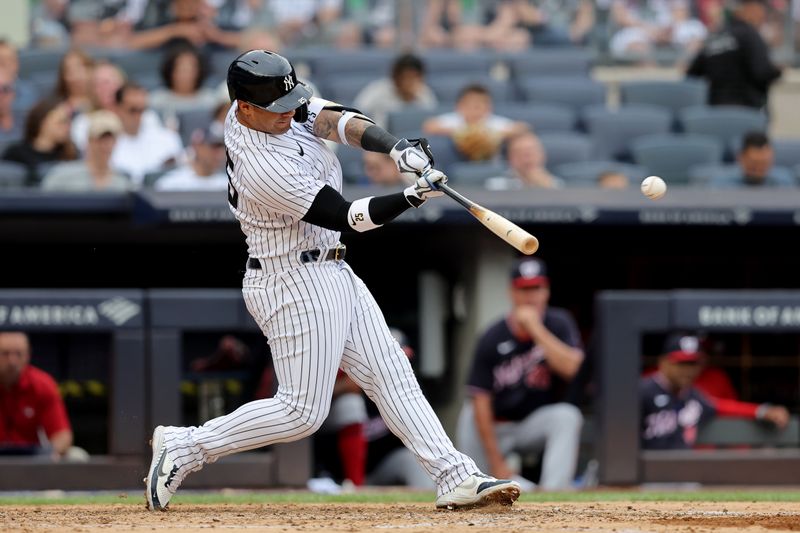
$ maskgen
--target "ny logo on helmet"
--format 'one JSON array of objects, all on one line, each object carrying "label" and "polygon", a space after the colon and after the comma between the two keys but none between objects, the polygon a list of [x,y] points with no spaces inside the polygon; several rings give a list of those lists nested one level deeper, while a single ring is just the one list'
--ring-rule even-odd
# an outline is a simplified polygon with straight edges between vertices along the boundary
[{"label": "ny logo on helmet", "polygon": [[286,76],[284,79],[285,90],[287,91],[291,90],[294,86],[295,84],[291,77],[292,76]]}]

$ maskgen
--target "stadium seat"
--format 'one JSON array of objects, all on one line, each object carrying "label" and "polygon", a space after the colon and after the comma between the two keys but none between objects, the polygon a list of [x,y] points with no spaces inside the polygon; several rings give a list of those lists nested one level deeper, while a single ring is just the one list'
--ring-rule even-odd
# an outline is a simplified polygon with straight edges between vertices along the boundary
[{"label": "stadium seat", "polygon": [[122,69],[130,79],[134,80],[142,85],[141,78],[157,76],[161,84],[160,70],[164,55],[162,53],[151,51],[126,51],[115,50],[110,52],[100,51],[94,53],[94,57],[104,57]]},{"label": "stadium seat", "polygon": [[369,75],[376,77],[388,75],[395,53],[389,50],[375,49],[366,49],[359,51],[329,50],[308,59],[311,70],[311,78],[315,80],[322,79],[329,79],[333,77],[342,77],[356,74]]},{"label": "stadium seat", "polygon": [[205,108],[184,111],[177,114],[178,124],[178,132],[181,138],[183,144],[186,148],[191,145],[191,136],[194,131],[208,125],[212,119],[212,114],[210,110]]},{"label": "stadium seat", "polygon": [[0,188],[6,189],[23,187],[27,178],[28,172],[27,167],[20,163],[2,160],[0,160]]},{"label": "stadium seat", "polygon": [[442,49],[426,50],[425,53],[418,56],[423,62],[427,76],[439,74],[458,75],[469,75],[477,78],[488,77],[493,64],[495,60],[494,56],[489,54],[478,51],[470,53],[460,53]]},{"label": "stadium seat", "polygon": [[569,132],[574,129],[576,122],[576,114],[570,107],[558,104],[505,103],[494,105],[494,112],[499,115],[527,123],[533,131],[539,134],[544,133]]},{"label": "stadium seat", "polygon": [[633,140],[631,144],[631,150],[635,162],[647,168],[647,173],[660,176],[669,184],[685,184],[689,182],[689,170],[692,166],[707,164],[718,164],[722,162],[723,147],[719,141],[713,137],[694,134],[681,135],[671,134],[661,134],[644,136]]},{"label": "stadium seat", "polygon": [[707,84],[701,80],[689,79],[680,81],[647,81],[625,82],[620,85],[620,101],[622,105],[643,104],[656,105],[666,107],[676,116],[682,110],[689,107],[707,104]]},{"label": "stadium seat", "polygon": [[[750,108],[733,106],[697,106],[685,109],[679,113],[680,121],[685,132],[692,134],[698,134],[711,136],[719,140],[726,149],[730,148],[731,143],[749,131],[764,131],[767,126],[767,117],[759,111]],[[727,156],[731,156],[730,152],[725,151]]]},{"label": "stadium seat", "polygon": [[389,113],[387,123],[389,131],[400,137],[412,137],[408,132],[416,132],[418,135],[421,130],[423,122],[429,118],[445,113],[453,111],[453,105],[448,105],[431,110],[413,108]]},{"label": "stadium seat", "polygon": [[432,74],[427,76],[427,82],[438,98],[441,103],[452,103],[456,101],[462,89],[469,85],[474,84],[480,85],[486,88],[490,93],[494,102],[499,103],[517,100],[515,88],[509,82],[497,80],[491,78],[469,75],[456,74],[434,75]]},{"label": "stadium seat", "polygon": [[354,100],[360,91],[371,82],[377,78],[372,74],[363,75],[359,73],[344,77],[336,77],[319,80],[320,90],[325,96],[326,99],[334,101],[343,105],[353,105]]},{"label": "stadium seat", "polygon": [[776,139],[770,140],[774,150],[774,164],[776,165],[788,167],[794,167],[800,164],[800,139],[796,138],[792,139]]},{"label": "stadium seat", "polygon": [[490,178],[494,177],[507,175],[508,169],[505,165],[494,161],[489,161],[485,162],[458,162],[451,165],[449,171],[448,176],[454,185],[483,186],[485,181]]},{"label": "stadium seat", "polygon": [[347,146],[342,145],[337,146],[336,155],[342,167],[344,182],[355,184],[364,182],[366,180],[365,175],[363,161],[363,153],[361,150]]},{"label": "stadium seat", "polygon": [[592,149],[591,142],[587,136],[579,133],[547,133],[539,136],[547,157],[547,167],[551,170],[560,165],[566,163],[584,161],[590,160]]},{"label": "stadium seat", "polygon": [[606,172],[619,172],[628,177],[632,184],[637,184],[646,174],[646,169],[640,166],[608,160],[593,160],[591,161],[575,162],[562,164],[555,167],[553,171],[554,175],[564,180],[567,186],[595,186],[600,175]]},{"label": "stadium seat", "polygon": [[720,164],[713,164],[711,165],[698,165],[692,166],[689,170],[689,184],[693,186],[707,186],[717,175],[731,175],[735,173],[737,169],[737,165],[730,164],[726,165]]},{"label": "stadium seat", "polygon": [[512,77],[519,79],[531,78],[541,76],[588,76],[594,57],[593,51],[582,48],[553,48],[545,50],[530,50],[523,53],[506,56],[506,62],[509,66]]},{"label": "stadium seat", "polygon": [[518,80],[519,88],[527,100],[536,103],[559,103],[570,107],[577,112],[586,106],[595,105],[604,105],[606,101],[606,88],[604,84],[580,77],[537,77]]},{"label": "stadium seat", "polygon": [[19,77],[25,79],[30,78],[33,74],[43,72],[50,73],[55,77],[58,71],[60,62],[67,50],[65,49],[52,49],[44,48],[40,49],[32,48],[21,48],[19,51]]},{"label": "stadium seat", "polygon": [[[448,174],[451,172],[452,165],[464,161],[464,157],[457,151],[451,138],[446,136],[433,135],[427,137],[434,157],[434,167]],[[416,132],[416,134],[408,138],[417,138],[422,136],[422,132]]]},{"label": "stadium seat", "polygon": [[614,159],[622,161],[631,161],[629,145],[631,139],[642,135],[668,133],[672,123],[672,115],[665,109],[659,106],[637,105],[626,106],[612,111],[603,106],[593,106],[585,109],[583,113],[583,123],[589,134],[593,144],[593,156],[602,159]]}]

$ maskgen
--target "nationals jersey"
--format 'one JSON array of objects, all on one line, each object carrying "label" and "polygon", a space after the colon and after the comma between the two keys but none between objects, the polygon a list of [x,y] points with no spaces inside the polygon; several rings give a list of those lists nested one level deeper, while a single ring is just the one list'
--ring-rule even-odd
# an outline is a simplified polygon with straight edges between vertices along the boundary
[{"label": "nationals jersey", "polygon": [[228,198],[231,210],[238,221],[245,236],[250,257],[267,258],[297,257],[298,252],[313,249],[325,249],[335,246],[339,240],[340,233],[301,221],[312,204],[318,192],[327,184],[341,193],[342,170],[337,158],[321,139],[313,135],[314,120],[323,107],[331,102],[318,98],[311,98],[307,122],[299,123],[292,120],[291,127],[284,135],[273,135],[251,129],[241,124],[236,117],[238,102],[233,103],[226,118],[224,136],[227,154]]}]

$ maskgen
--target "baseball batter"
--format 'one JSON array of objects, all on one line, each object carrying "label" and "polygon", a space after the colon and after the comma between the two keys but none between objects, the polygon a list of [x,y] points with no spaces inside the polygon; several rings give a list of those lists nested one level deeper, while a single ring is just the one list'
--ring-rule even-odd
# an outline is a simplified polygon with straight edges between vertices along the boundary
[{"label": "baseball batter", "polygon": [[[498,480],[482,474],[471,459],[455,449],[420,389],[406,355],[391,334],[371,293],[344,261],[345,247],[339,243],[340,231],[369,231],[389,222],[411,207],[419,208],[427,199],[441,194],[436,185],[448,181],[445,175],[432,168],[433,160],[426,140],[398,139],[355,110],[311,96],[311,89],[297,80],[293,66],[281,55],[254,49],[236,58],[229,68],[227,82],[233,104],[225,122],[225,142],[227,150],[228,202],[245,235],[249,253],[242,291],[248,308],[269,342],[280,387],[273,398],[247,403],[233,412],[196,427],[155,427],[152,439],[153,458],[145,481],[147,505],[150,510],[164,510],[185,476],[226,455],[305,437],[317,431],[327,416],[338,369],[342,369],[372,398],[390,429],[410,449],[437,486],[436,507],[449,509],[497,502],[510,505],[520,496],[520,486],[511,480]],[[342,170],[336,157],[322,139],[390,154],[411,185],[399,193],[347,201],[341,196]]]}]

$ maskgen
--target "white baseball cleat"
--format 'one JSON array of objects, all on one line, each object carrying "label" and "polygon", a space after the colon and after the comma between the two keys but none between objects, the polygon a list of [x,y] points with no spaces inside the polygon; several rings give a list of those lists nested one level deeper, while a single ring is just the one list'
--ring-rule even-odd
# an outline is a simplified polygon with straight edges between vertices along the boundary
[{"label": "white baseball cleat", "polygon": [[157,510],[166,511],[171,497],[176,491],[182,479],[177,476],[178,467],[169,456],[164,440],[164,426],[157,426],[154,430],[151,442],[153,455],[147,476],[144,480],[146,487],[145,495],[147,508],[153,511]]},{"label": "white baseball cleat", "polygon": [[501,480],[476,472],[465,480],[452,491],[437,498],[436,503],[437,509],[446,509],[451,510],[484,506],[492,504],[497,504],[510,506],[518,499],[521,493],[520,485],[516,481],[508,480]]}]

